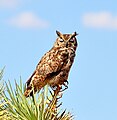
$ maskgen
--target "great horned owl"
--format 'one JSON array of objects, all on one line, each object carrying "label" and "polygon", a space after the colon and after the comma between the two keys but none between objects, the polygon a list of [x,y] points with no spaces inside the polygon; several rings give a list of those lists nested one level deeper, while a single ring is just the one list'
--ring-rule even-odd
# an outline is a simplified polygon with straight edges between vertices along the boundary
[{"label": "great horned owl", "polygon": [[75,36],[78,34],[75,32],[72,34],[63,34],[58,31],[56,31],[57,36],[58,36],[55,42],[53,47],[46,53],[45,54],[41,59],[36,68],[36,69],[26,83],[27,83],[27,86],[24,94],[26,97],[31,96],[32,96],[33,91],[31,90],[34,89],[34,92],[38,91],[47,84],[51,85],[49,86],[51,87],[57,89],[55,88],[62,86],[63,84],[64,86],[67,81],[70,69],[73,63],[77,46],[77,40]]}]

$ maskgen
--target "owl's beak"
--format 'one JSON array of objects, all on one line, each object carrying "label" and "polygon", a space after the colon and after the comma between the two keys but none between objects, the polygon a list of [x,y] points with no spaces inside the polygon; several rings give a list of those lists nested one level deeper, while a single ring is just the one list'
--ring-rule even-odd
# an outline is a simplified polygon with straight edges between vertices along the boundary
[{"label": "owl's beak", "polygon": [[68,43],[67,41],[65,45],[66,47],[67,49],[68,47]]}]

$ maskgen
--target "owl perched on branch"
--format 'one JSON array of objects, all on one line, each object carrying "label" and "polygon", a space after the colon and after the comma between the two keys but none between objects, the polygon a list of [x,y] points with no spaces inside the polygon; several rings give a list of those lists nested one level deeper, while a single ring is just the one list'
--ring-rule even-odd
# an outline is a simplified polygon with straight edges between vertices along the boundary
[{"label": "owl perched on branch", "polygon": [[38,91],[42,88],[47,84],[53,89],[55,89],[59,87],[62,88],[62,85],[64,85],[66,89],[67,87],[68,86],[64,83],[68,83],[68,77],[70,69],[73,63],[77,46],[77,42],[76,35],[79,35],[75,32],[72,34],[63,34],[58,31],[56,31],[57,36],[58,36],[55,42],[53,47],[42,57],[37,66],[36,69],[26,83],[27,85],[24,95],[27,97],[30,96],[32,96],[34,88],[34,92]]}]

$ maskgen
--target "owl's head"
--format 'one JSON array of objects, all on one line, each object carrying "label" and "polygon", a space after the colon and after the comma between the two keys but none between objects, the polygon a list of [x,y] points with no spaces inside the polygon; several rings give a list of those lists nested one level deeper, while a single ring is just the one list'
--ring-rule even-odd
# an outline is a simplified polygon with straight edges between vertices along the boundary
[{"label": "owl's head", "polygon": [[71,34],[63,34],[58,31],[56,31],[57,36],[58,36],[54,45],[54,47],[60,47],[73,48],[76,50],[77,44],[76,34],[77,35],[79,35],[75,32]]}]

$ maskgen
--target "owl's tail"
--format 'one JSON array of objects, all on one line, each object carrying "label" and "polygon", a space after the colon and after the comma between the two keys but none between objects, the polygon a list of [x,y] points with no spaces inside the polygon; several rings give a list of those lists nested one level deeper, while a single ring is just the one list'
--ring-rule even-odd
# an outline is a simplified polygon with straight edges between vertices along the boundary
[{"label": "owl's tail", "polygon": [[[27,88],[26,89],[24,93],[24,94],[26,97],[33,96],[33,92],[34,94],[33,90],[34,91],[31,84],[32,78],[34,75],[36,71],[33,72],[33,73],[26,83]],[[35,91],[36,93],[36,90]]]},{"label": "owl's tail", "polygon": [[25,97],[33,96],[33,92],[34,94],[32,87],[30,86],[28,87],[27,87],[24,93]]}]

